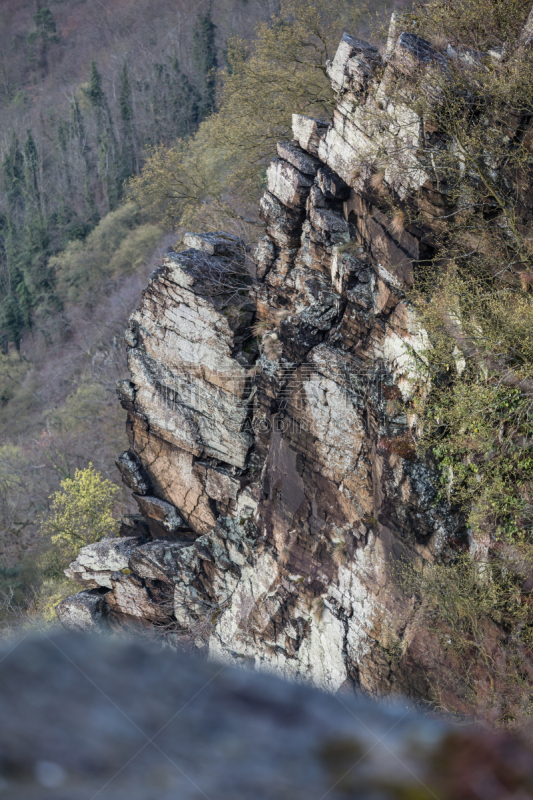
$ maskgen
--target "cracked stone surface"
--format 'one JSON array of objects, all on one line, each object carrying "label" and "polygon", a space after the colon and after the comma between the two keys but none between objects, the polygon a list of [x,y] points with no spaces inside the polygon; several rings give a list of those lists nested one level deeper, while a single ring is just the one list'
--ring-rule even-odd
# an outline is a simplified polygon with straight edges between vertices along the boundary
[{"label": "cracked stone surface", "polygon": [[[116,388],[128,416],[129,451],[119,459],[125,482],[133,487],[145,524],[129,518],[121,528],[130,538],[115,567],[83,550],[69,573],[90,591],[103,591],[110,625],[171,622],[174,632],[192,636],[208,656],[308,680],[331,691],[360,690],[374,696],[400,691],[421,695],[425,686],[413,666],[418,655],[408,622],[411,606],[395,587],[394,572],[398,558],[431,560],[451,536],[457,541],[466,535],[463,521],[437,500],[434,466],[414,455],[418,426],[413,400],[428,391],[423,365],[427,339],[406,299],[418,260],[429,257],[432,231],[409,227],[396,235],[369,179],[380,147],[397,154],[382,179],[398,197],[433,203],[437,195],[416,155],[424,127],[411,109],[390,103],[386,93],[392,72],[441,68],[424,45],[396,34],[383,63],[374,47],[345,35],[328,70],[338,101],[331,125],[295,113],[293,120],[294,142],[282,142],[267,174],[268,186],[260,205],[266,231],[254,250],[254,281],[245,273],[245,244],[224,233],[186,234],[185,251],[169,253],[152,276],[126,334],[131,377]],[[61,619],[69,628],[68,601],[63,601]],[[250,327],[259,322],[265,333],[256,339]]]}]

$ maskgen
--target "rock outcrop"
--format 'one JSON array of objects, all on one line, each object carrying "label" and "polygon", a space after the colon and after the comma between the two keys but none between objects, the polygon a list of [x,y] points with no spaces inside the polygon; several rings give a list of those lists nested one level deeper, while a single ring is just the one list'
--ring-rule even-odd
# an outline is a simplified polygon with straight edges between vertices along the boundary
[{"label": "rock outcrop", "polygon": [[[170,638],[187,635],[214,658],[271,669],[330,689],[359,688],[370,694],[418,690],[411,652],[410,604],[395,587],[394,566],[399,558],[431,560],[450,538],[464,536],[461,520],[436,499],[434,467],[414,454],[417,429],[416,400],[426,392],[423,365],[427,340],[404,296],[412,285],[417,264],[432,256],[431,225],[395,231],[378,188],[380,180],[400,200],[410,199],[429,216],[446,203],[417,159],[425,128],[411,107],[387,96],[391,78],[415,69],[435,70],[436,54],[413,35],[393,35],[383,59],[374,46],[345,35],[328,71],[338,99],[332,124],[294,114],[292,142],[282,142],[267,172],[268,186],[260,205],[266,232],[254,251],[251,275],[244,243],[224,233],[185,236],[183,252],[169,252],[153,275],[126,334],[131,376],[117,387],[128,416],[129,449],[116,463],[139,505],[139,515],[125,519],[121,538],[85,548],[68,572],[87,591],[63,601],[57,612],[67,627],[126,626],[135,621],[159,626]],[[379,153],[388,152],[387,167],[380,168]]]},{"label": "rock outcrop", "polygon": [[131,641],[112,642],[104,637],[76,637],[63,634],[3,644],[0,650],[0,793],[12,800],[84,800],[103,796],[108,800],[196,800],[200,797],[221,800],[280,800],[284,798],[351,798],[467,800],[533,798],[532,751],[512,738],[466,727],[453,727],[427,715],[418,715],[400,705],[381,706],[363,698],[335,698],[307,687],[244,670],[231,669]]}]

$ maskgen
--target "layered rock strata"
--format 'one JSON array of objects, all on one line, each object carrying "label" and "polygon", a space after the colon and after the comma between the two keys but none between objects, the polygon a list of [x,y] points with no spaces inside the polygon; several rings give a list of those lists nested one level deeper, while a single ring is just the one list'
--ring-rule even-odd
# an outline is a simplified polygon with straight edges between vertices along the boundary
[{"label": "layered rock strata", "polygon": [[[212,657],[268,668],[333,690],[359,688],[373,695],[401,689],[416,692],[409,601],[395,588],[394,571],[398,558],[429,559],[452,537],[462,537],[461,521],[436,500],[435,469],[414,454],[417,431],[416,400],[426,392],[423,365],[427,342],[404,295],[412,286],[417,265],[432,256],[431,214],[447,205],[417,159],[425,126],[408,105],[387,98],[391,77],[415,69],[435,70],[435,60],[423,41],[402,33],[394,37],[383,60],[374,46],[345,35],[328,71],[338,99],[332,124],[294,114],[294,141],[281,143],[267,173],[268,186],[260,205],[266,233],[255,248],[251,272],[244,243],[224,233],[185,236],[185,251],[169,253],[154,273],[126,332],[130,378],[119,385],[120,402],[128,412],[129,450],[116,462],[127,485],[133,489],[140,513],[123,521],[122,537],[85,548],[67,573],[87,590],[61,603],[57,612],[67,627],[124,626],[136,621],[159,626],[170,638],[187,634]],[[415,202],[429,220],[426,230],[413,226],[394,233],[375,173],[399,200]],[[382,170],[378,161],[384,149],[392,156]]]}]

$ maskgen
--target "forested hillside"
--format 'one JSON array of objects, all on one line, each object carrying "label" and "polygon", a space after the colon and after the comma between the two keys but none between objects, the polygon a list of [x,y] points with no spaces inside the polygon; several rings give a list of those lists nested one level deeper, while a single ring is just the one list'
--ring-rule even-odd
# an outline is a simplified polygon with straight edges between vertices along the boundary
[{"label": "forested hillside", "polygon": [[[177,0],[116,0],[104,3],[75,0],[14,2],[3,0],[0,7],[0,580],[1,605],[42,606],[48,594],[57,599],[65,559],[43,563],[41,527],[55,489],[91,461],[100,475],[120,483],[113,460],[124,447],[123,417],[117,405],[114,384],[125,373],[123,330],[162,248],[176,243],[177,234],[143,214],[125,198],[129,178],[138,174],[151,147],[171,147],[191,135],[214,108],[219,77],[226,65],[228,38],[237,34],[250,40],[258,22],[269,18],[278,4],[224,0],[194,5]],[[114,515],[119,518],[123,500],[114,499]]]},{"label": "forested hillside", "polygon": [[[384,0],[366,11],[348,0],[263,0],[217,0],[192,6],[185,0],[53,0],[1,1],[0,13],[0,615],[12,620],[31,612],[53,614],[53,606],[69,590],[62,570],[92,537],[115,532],[121,513],[135,510],[115,468],[115,457],[127,447],[123,413],[116,402],[115,383],[126,374],[123,330],[163,250],[178,245],[185,226],[194,225],[197,230],[228,228],[252,241],[262,234],[258,202],[278,139],[291,138],[290,125],[294,109],[328,120],[333,112],[333,94],[325,70],[345,29],[379,37],[379,23],[370,32],[369,21],[391,6]],[[59,511],[66,496],[69,500],[67,530],[85,530],[84,538],[54,539]]]},{"label": "forested hillside", "polygon": [[[0,203],[0,338],[4,349],[10,341],[19,347],[23,331],[40,322],[48,331],[51,321],[44,322],[42,314],[59,312],[65,295],[75,290],[76,276],[57,276],[49,258],[72,242],[83,240],[103,216],[118,207],[127,179],[139,172],[147,146],[175,143],[176,139],[191,134],[215,106],[217,66],[223,66],[227,37],[236,33],[250,37],[257,21],[275,10],[266,3],[260,7],[238,0],[193,9],[186,2],[130,2],[92,3],[87,2],[1,3],[2,77],[0,95],[2,197]],[[63,291],[58,289],[56,278],[63,279]]]}]

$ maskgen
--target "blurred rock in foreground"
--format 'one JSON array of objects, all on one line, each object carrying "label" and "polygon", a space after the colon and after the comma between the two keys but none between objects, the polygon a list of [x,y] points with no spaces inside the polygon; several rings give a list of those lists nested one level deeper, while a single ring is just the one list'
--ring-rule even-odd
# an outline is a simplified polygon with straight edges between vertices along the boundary
[{"label": "blurred rock in foreground", "polygon": [[385,706],[340,695],[336,697],[270,676],[196,660],[135,642],[57,634],[47,638],[28,638],[0,647],[0,797],[67,800],[113,799],[144,800],[306,800],[361,798],[372,800],[496,800],[533,798],[533,758],[530,750],[510,738],[464,727],[454,727],[398,706]]}]

